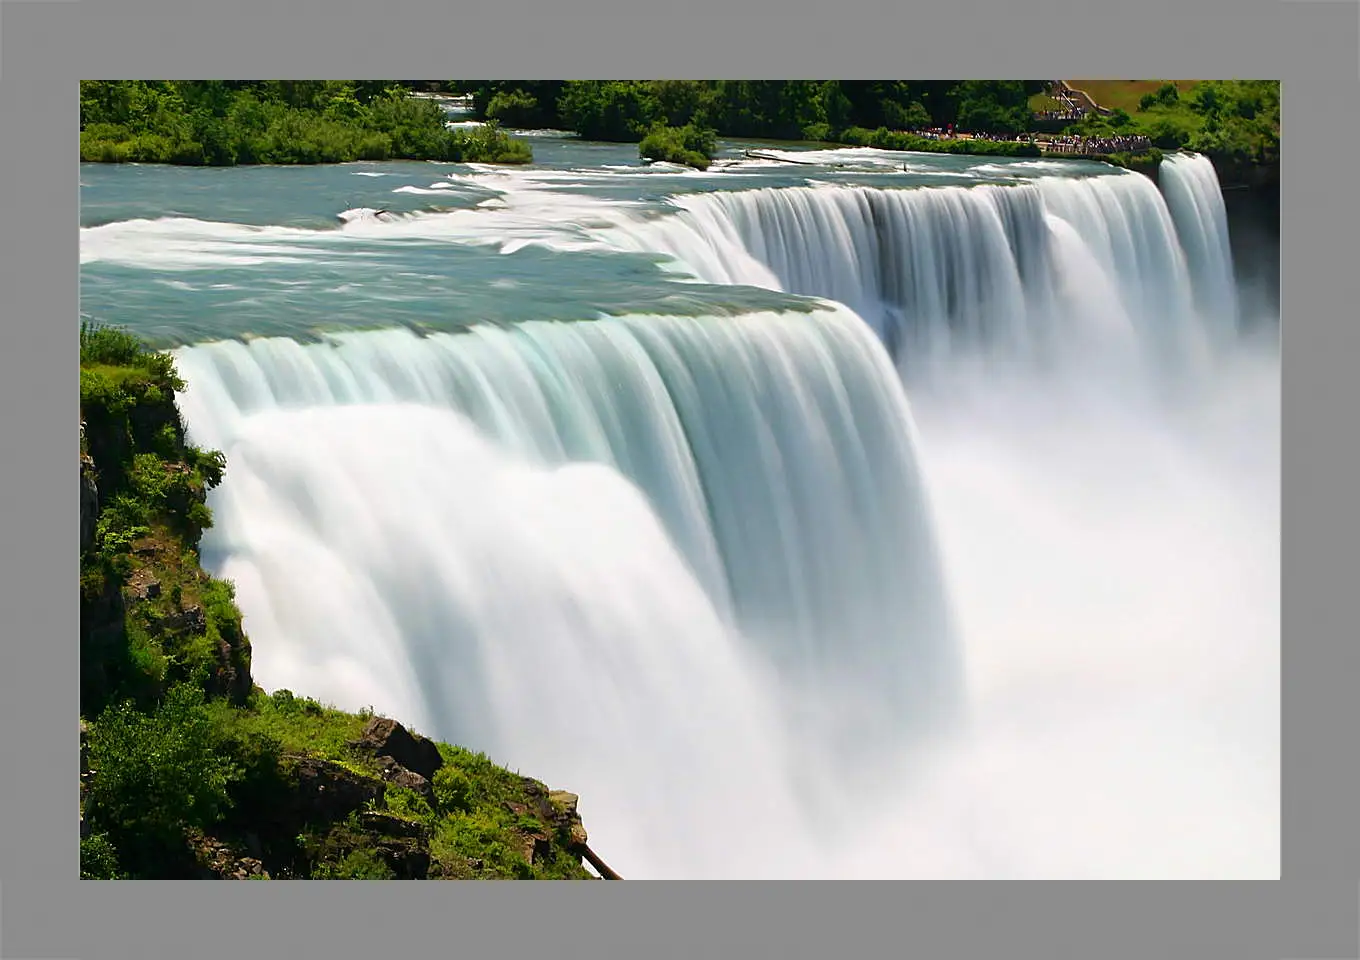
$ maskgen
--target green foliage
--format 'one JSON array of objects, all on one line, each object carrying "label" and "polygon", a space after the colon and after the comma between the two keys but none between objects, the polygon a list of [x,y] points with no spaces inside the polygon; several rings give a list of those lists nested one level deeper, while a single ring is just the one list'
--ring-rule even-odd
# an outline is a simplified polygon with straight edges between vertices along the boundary
[{"label": "green foliage", "polygon": [[703,125],[711,111],[710,105],[713,99],[702,82],[687,80],[662,80],[649,82],[648,87],[658,106],[661,121],[670,126],[681,127],[693,121]]},{"label": "green foliage", "polygon": [[91,821],[116,838],[143,841],[158,846],[172,846],[189,826],[205,827],[216,821],[229,806],[228,784],[241,777],[242,770],[217,750],[221,740],[204,703],[203,691],[189,684],[172,686],[163,703],[152,713],[141,713],[129,702],[110,707],[92,724],[89,740],[90,764],[96,772],[89,787],[87,808]]},{"label": "green foliage", "polygon": [[395,879],[395,874],[372,848],[361,848],[352,851],[336,864],[324,861],[318,863],[312,874],[312,879],[325,880],[380,880]]},{"label": "green foliage", "polygon": [[970,80],[959,84],[955,91],[958,125],[964,130],[972,132],[1013,134],[1030,130],[1032,120],[1025,84],[1020,81],[988,81]]},{"label": "green foliage", "polygon": [[1178,88],[1174,83],[1168,82],[1163,84],[1154,92],[1144,94],[1140,99],[1138,107],[1139,111],[1148,111],[1158,106],[1173,107],[1180,99]]},{"label": "green foliage", "polygon": [[427,801],[411,788],[388,784],[385,789],[384,799],[387,812],[404,819],[421,822],[433,820],[434,813]]},{"label": "green foliage", "polygon": [[233,727],[222,720],[220,700],[212,712],[214,728],[219,739],[219,752],[232,763],[240,775],[228,785],[229,807],[226,816],[232,826],[246,829],[259,822],[269,822],[278,808],[286,803],[289,784],[282,767],[283,747],[280,741],[266,733]]},{"label": "green foliage", "polygon": [[360,736],[365,721],[361,717],[324,706],[314,699],[296,696],[287,690],[280,690],[271,695],[259,693],[251,697],[244,709],[235,709],[226,704],[214,705],[218,723],[235,737],[259,736],[278,743],[284,753],[315,756],[334,761],[349,761],[354,754],[348,744]]},{"label": "green foliage", "polygon": [[707,169],[716,149],[716,134],[711,130],[698,128],[691,124],[680,127],[671,127],[659,122],[652,127],[639,146],[639,154],[644,159],[682,164],[702,170]]},{"label": "green foliage", "polygon": [[532,159],[529,146],[497,129],[471,132],[447,130],[442,109],[432,101],[413,97],[395,84],[358,81],[179,81],[160,83],[133,81],[84,81],[81,85],[81,158],[85,161],[223,165],[246,164],[309,164],[366,160],[415,159],[520,164]]},{"label": "green foliage", "polygon": [[1157,169],[1165,156],[1161,150],[1155,146],[1146,151],[1141,153],[1120,152],[1107,156],[1106,160],[1113,165],[1137,171],[1147,172]]},{"label": "green foliage", "polygon": [[95,879],[99,880],[122,879],[122,874],[119,868],[117,850],[107,834],[97,833],[81,839],[80,846],[80,879]]},{"label": "green foliage", "polygon": [[311,865],[310,874],[312,879],[384,880],[394,878],[395,874],[381,857],[372,839],[363,829],[356,815],[352,815],[344,821],[323,832],[305,834],[298,839],[304,859]]},{"label": "green foliage", "polygon": [[822,84],[819,96],[822,116],[833,131],[840,130],[850,125],[853,119],[854,109],[851,101],[837,81],[827,81]]},{"label": "green foliage", "polygon": [[856,146],[867,146],[881,149],[993,156],[1022,157],[1033,157],[1042,155],[1040,149],[1034,144],[1009,141],[971,140],[934,140],[881,128],[872,131],[861,128],[851,128],[839,134],[838,141]]},{"label": "green foliage", "polygon": [[831,142],[833,135],[830,125],[824,122],[817,122],[804,127],[802,131],[802,135],[805,140],[817,142]]},{"label": "green foliage", "polygon": [[1201,81],[1190,95],[1182,98],[1173,83],[1162,84],[1155,93],[1144,94],[1135,115],[1116,110],[1108,117],[1089,115],[1066,132],[1087,136],[1100,136],[1118,133],[1145,135],[1161,150],[1185,149],[1209,155],[1222,174],[1238,168],[1276,164],[1279,158],[1279,81],[1249,80]]},{"label": "green foliage", "polygon": [[450,764],[442,767],[435,772],[432,785],[439,811],[446,813],[469,811],[472,807],[473,784],[467,773]]},{"label": "green foliage", "polygon": [[640,142],[652,124],[662,119],[661,105],[645,82],[625,81],[573,81],[568,83],[559,103],[561,117],[569,127],[586,139],[619,142]]},{"label": "green foliage", "polygon": [[[570,81],[555,86],[536,81],[469,82],[461,87],[472,92],[479,116],[503,117],[512,105],[528,104],[522,97],[534,96],[543,124],[566,127],[589,139],[635,143],[646,139],[657,124],[672,128],[692,127],[712,130],[724,137],[760,137],[841,141],[843,132],[852,129],[876,130],[881,127],[899,131],[956,123],[975,132],[1012,133],[1030,129],[1030,97],[1045,89],[1044,81],[837,81],[659,80],[651,81]],[[987,147],[977,151],[950,147],[950,152],[997,152]]]},{"label": "green foliage", "polygon": [[923,129],[930,126],[932,120],[922,104],[917,100],[905,105],[893,100],[883,100],[882,105],[885,125],[892,129],[899,130],[910,130]]},{"label": "green foliage", "polygon": [[500,91],[494,94],[487,106],[485,112],[485,118],[510,126],[522,128],[536,126],[541,122],[542,113],[536,96],[517,89],[512,91]]},{"label": "green foliage", "polygon": [[505,822],[512,816],[487,806],[468,813],[455,813],[444,818],[437,825],[430,846],[432,858],[438,861],[481,860],[484,873],[496,877],[525,879],[532,876],[532,867],[510,841],[512,836],[507,830],[512,824]]},{"label": "green foliage", "polygon": [[93,363],[131,366],[140,362],[146,351],[141,341],[124,329],[86,321],[82,321],[80,329],[80,358],[82,364]]}]

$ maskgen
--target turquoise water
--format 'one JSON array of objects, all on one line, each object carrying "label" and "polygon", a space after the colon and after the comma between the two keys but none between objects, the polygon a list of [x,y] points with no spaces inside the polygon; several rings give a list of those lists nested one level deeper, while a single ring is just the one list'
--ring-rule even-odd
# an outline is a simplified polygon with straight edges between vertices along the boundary
[{"label": "turquoise water", "polygon": [[[537,163],[527,168],[493,168],[441,163],[360,163],[321,167],[204,168],[85,164],[81,166],[82,312],[91,318],[127,326],[160,346],[254,335],[314,336],[321,331],[397,326],[420,330],[452,330],[477,322],[510,323],[534,319],[574,320],[627,313],[716,314],[765,309],[806,309],[789,298],[768,290],[677,282],[676,269],[661,253],[617,249],[631,227],[677,214],[671,198],[694,193],[836,182],[889,188],[1023,182],[1039,175],[1089,173],[1100,168],[1079,164],[895,154],[872,150],[801,152],[824,163],[806,167],[741,160],[747,148],[774,149],[770,144],[725,144],[711,173],[640,164],[634,145],[584,143],[567,136],[530,136]],[[355,210],[387,211],[343,223],[340,216]]]}]

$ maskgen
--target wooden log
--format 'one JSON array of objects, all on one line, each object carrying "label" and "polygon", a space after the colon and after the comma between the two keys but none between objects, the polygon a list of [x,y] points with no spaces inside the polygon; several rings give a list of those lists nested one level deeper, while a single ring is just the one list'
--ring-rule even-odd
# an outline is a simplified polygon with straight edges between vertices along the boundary
[{"label": "wooden log", "polygon": [[578,848],[581,854],[600,875],[603,879],[612,880],[619,880],[623,879],[597,856],[586,843],[581,843]]}]

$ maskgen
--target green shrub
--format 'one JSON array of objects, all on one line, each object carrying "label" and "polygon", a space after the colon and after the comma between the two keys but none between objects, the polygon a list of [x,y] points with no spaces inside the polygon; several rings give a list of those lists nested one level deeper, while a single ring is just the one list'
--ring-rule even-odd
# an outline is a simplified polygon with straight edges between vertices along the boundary
[{"label": "green shrub", "polygon": [[451,765],[444,765],[435,772],[432,785],[438,806],[441,812],[467,811],[471,809],[472,782],[465,772]]},{"label": "green shrub", "polygon": [[424,798],[410,788],[389,784],[385,788],[384,800],[388,811],[394,815],[405,819],[425,822],[433,818],[434,812]]},{"label": "green shrub", "polygon": [[395,874],[374,850],[367,848],[360,848],[350,852],[341,860],[335,863],[324,861],[317,864],[312,871],[312,879],[323,880],[386,880],[395,878]]},{"label": "green shrub", "polygon": [[802,129],[802,135],[806,140],[824,142],[830,141],[832,133],[830,125],[824,122],[819,122],[808,125]]},{"label": "green shrub", "polygon": [[716,148],[716,136],[713,131],[688,124],[682,127],[669,127],[662,123],[656,123],[639,145],[639,154],[644,159],[681,164],[704,170],[708,167]]},{"label": "green shrub", "polygon": [[122,875],[119,869],[117,850],[106,834],[99,833],[80,839],[80,879],[96,879],[100,880],[121,879]]},{"label": "green shrub", "polygon": [[640,142],[654,122],[662,119],[662,107],[645,83],[634,81],[571,81],[566,86],[559,101],[559,110],[564,121],[585,139],[620,142]]},{"label": "green shrub", "polygon": [[189,683],[172,686],[161,705],[151,714],[139,712],[130,702],[107,708],[93,724],[89,738],[90,764],[96,772],[88,789],[87,809],[92,821],[115,838],[139,838],[158,845],[174,845],[188,826],[205,827],[218,820],[230,805],[228,785],[241,777],[241,769],[218,750],[221,741],[204,702],[203,691]]},{"label": "green shrub", "polygon": [[538,124],[541,115],[538,100],[532,95],[518,89],[513,91],[499,91],[492,97],[485,111],[485,117],[513,127],[528,127]]},{"label": "green shrub", "polygon": [[440,821],[431,840],[431,856],[437,860],[477,859],[482,861],[484,870],[488,875],[509,878],[526,878],[532,875],[532,869],[519,850],[509,843],[513,835],[510,830],[511,824],[502,821],[494,809],[480,809],[474,812],[453,814]]},{"label": "green shrub", "polygon": [[83,320],[80,327],[80,358],[82,363],[94,363],[120,365],[130,365],[136,363],[146,351],[142,341],[122,328]]}]

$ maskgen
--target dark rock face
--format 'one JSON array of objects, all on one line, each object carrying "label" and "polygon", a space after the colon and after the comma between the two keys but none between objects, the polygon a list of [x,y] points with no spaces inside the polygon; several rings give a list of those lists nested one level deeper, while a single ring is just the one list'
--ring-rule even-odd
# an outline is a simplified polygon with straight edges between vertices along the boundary
[{"label": "dark rock face", "polygon": [[423,824],[404,819],[395,815],[378,811],[365,811],[360,816],[360,821],[364,827],[386,837],[409,839],[428,839],[430,830]]},{"label": "dark rock face", "polygon": [[296,788],[291,795],[293,801],[290,819],[298,823],[341,820],[351,813],[362,809],[368,802],[377,800],[383,795],[384,789],[382,782],[372,778],[361,776],[331,761],[308,757],[293,757]]},{"label": "dark rock face", "polygon": [[398,879],[425,879],[429,876],[431,861],[428,847],[430,832],[426,826],[388,814],[374,811],[368,811],[360,815],[364,827],[380,837],[376,845],[377,852],[392,870]]},{"label": "dark rock face", "polygon": [[379,761],[383,778],[387,782],[414,790],[431,806],[435,805],[435,797],[432,785],[428,779],[400,765],[389,757],[380,757]]},{"label": "dark rock face", "polygon": [[1280,303],[1280,199],[1278,182],[1227,184],[1223,194],[1235,274],[1246,299],[1258,301],[1262,308],[1278,314]]},{"label": "dark rock face", "polygon": [[99,508],[98,491],[94,475],[94,463],[88,456],[81,456],[80,523],[81,553],[88,551],[93,545]]},{"label": "dark rock face", "polygon": [[402,767],[426,780],[432,779],[435,773],[444,763],[433,741],[414,735],[398,722],[388,718],[374,717],[367,724],[360,739],[355,745],[362,749],[368,750],[378,757],[389,757]]},{"label": "dark rock face", "polygon": [[428,878],[431,860],[427,844],[423,841],[404,839],[386,839],[378,843],[377,852],[392,870],[396,879],[420,880]]}]

